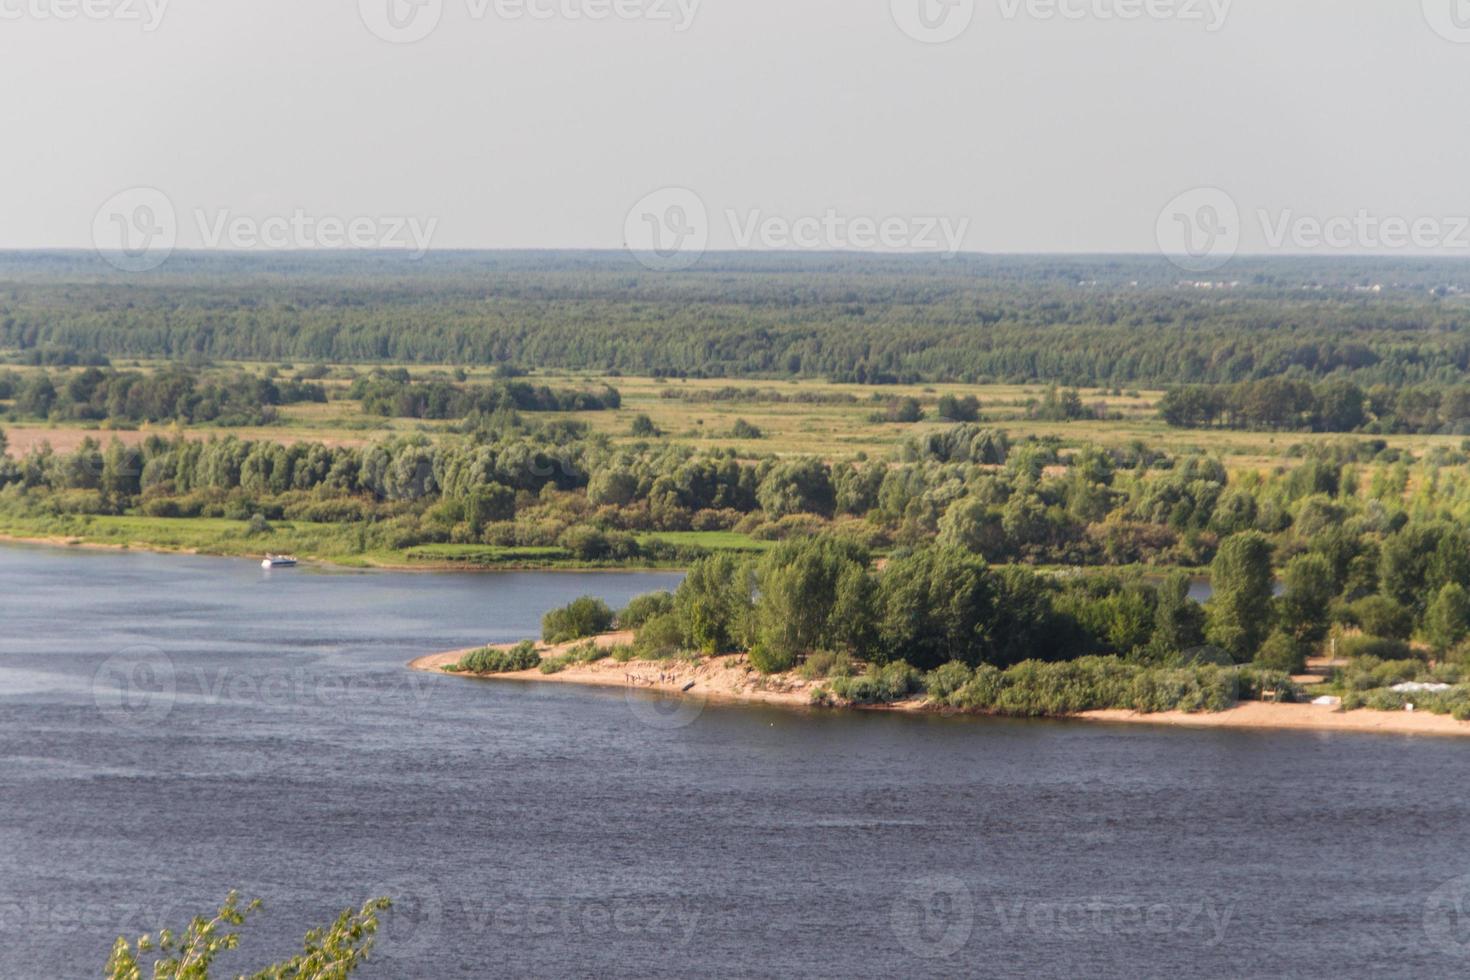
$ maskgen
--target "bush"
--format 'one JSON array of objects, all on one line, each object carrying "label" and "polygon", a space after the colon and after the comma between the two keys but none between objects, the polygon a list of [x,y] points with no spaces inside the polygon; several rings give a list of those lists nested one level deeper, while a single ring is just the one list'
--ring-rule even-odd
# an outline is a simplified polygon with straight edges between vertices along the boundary
[{"label": "bush", "polygon": [[614,622],[614,614],[605,602],[594,597],[584,596],[561,608],[552,610],[545,614],[542,621],[543,641],[553,644],[589,637],[608,631]]},{"label": "bush", "polygon": [[1280,671],[1289,675],[1302,673],[1306,669],[1307,647],[1298,641],[1291,635],[1278,629],[1270,635],[1254,658],[1254,664],[1262,669]]},{"label": "bush", "polygon": [[947,699],[965,687],[972,679],[974,672],[964,663],[956,660],[947,662],[931,671],[925,676],[925,687],[931,697],[942,701]]},{"label": "bush", "polygon": [[637,656],[647,659],[666,659],[679,653],[683,649],[682,633],[679,620],[673,612],[666,612],[649,618],[638,631],[633,649]]},{"label": "bush", "polygon": [[891,703],[923,691],[923,676],[915,669],[904,661],[896,661],[880,666],[871,664],[865,673],[856,677],[835,678],[829,686],[832,693],[837,697],[855,704]]},{"label": "bush", "polygon": [[448,669],[452,672],[475,673],[502,673],[523,671],[537,667],[542,661],[534,643],[530,641],[524,641],[509,650],[505,650],[488,647],[473,651],[463,657],[460,662]]},{"label": "bush", "polygon": [[757,440],[763,438],[763,433],[760,428],[750,423],[744,419],[738,419],[733,423],[732,434],[733,437],[739,439]]},{"label": "bush", "polygon": [[647,414],[640,413],[633,419],[630,429],[631,436],[641,438],[655,438],[662,434],[661,431]]},{"label": "bush", "polygon": [[617,616],[617,624],[619,628],[637,630],[654,617],[672,613],[674,609],[674,599],[671,593],[662,591],[640,595],[630,600],[628,604]]},{"label": "bush", "polygon": [[1133,679],[1130,692],[1131,708],[1142,713],[1154,713],[1175,710],[1193,713],[1200,712],[1215,712],[1227,710],[1237,704],[1237,671],[1216,667],[1206,667],[1200,669],[1144,670]]},{"label": "bush", "polygon": [[1384,660],[1406,660],[1415,659],[1416,655],[1409,644],[1400,639],[1375,636],[1354,636],[1344,638],[1339,645],[1338,651],[1340,656],[1350,659],[1369,657]]},{"label": "bush", "polygon": [[1413,628],[1413,616],[1411,610],[1388,596],[1372,595],[1352,603],[1347,610],[1349,618],[1367,634],[1376,637],[1384,637],[1397,640],[1408,640]]},{"label": "bush", "polygon": [[610,657],[610,652],[607,648],[599,647],[592,639],[575,646],[560,656],[541,659],[540,671],[545,674],[552,674],[560,672],[568,667],[576,664],[591,663]]},{"label": "bush", "polygon": [[1400,683],[1419,679],[1423,673],[1422,664],[1413,660],[1396,659],[1386,660],[1373,656],[1361,656],[1351,659],[1346,666],[1335,670],[1333,676],[1333,684],[1346,693],[1360,692],[1389,687]]},{"label": "bush", "polygon": [[779,648],[766,643],[756,642],[748,653],[751,664],[762,674],[775,674],[791,670],[796,664],[797,655],[795,650],[788,648]]},{"label": "bush", "polygon": [[1176,710],[1193,712],[1226,710],[1242,699],[1260,699],[1268,690],[1283,700],[1294,700],[1300,691],[1284,673],[1213,665],[1171,668],[1148,668],[1113,657],[1089,657],[1058,663],[1027,661],[1003,671],[991,666],[979,666],[960,686],[961,672],[948,664],[929,674],[930,694],[938,702],[958,709],[1025,717],[1066,716],[1089,710],[1126,709],[1149,713]]},{"label": "bush", "polygon": [[799,673],[804,679],[813,680],[829,677],[850,677],[853,673],[852,663],[846,652],[817,651],[809,655],[800,666]]}]

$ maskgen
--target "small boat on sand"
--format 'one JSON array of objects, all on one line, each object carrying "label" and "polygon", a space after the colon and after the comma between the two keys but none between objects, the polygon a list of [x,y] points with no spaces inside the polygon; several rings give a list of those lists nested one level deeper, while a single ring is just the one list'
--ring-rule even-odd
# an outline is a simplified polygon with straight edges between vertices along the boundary
[{"label": "small boat on sand", "polygon": [[297,565],[298,561],[294,556],[282,555],[268,555],[261,561],[261,566],[268,569],[272,568],[289,567]]}]

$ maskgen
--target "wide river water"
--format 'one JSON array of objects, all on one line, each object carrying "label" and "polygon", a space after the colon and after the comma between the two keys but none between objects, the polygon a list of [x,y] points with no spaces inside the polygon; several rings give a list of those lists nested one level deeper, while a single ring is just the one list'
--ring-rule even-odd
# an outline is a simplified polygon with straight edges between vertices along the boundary
[{"label": "wide river water", "polygon": [[1470,967],[1470,742],[1347,734],[1254,733],[770,709],[659,701],[637,693],[411,674],[403,665],[417,654],[533,635],[543,610],[589,592],[615,602],[678,581],[672,574],[415,574],[261,570],[248,561],[0,546],[0,979],[98,976],[113,938],[182,923],[236,888],[267,903],[221,977],[290,951],[306,927],[378,893],[398,899],[366,977],[1180,977],[1444,976]]}]

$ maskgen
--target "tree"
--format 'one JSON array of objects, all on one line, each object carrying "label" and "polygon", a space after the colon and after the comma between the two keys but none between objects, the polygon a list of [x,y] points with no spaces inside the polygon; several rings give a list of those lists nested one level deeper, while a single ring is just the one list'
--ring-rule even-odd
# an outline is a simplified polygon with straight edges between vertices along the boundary
[{"label": "tree", "polygon": [[821,459],[804,458],[780,462],[771,467],[761,480],[757,490],[757,498],[761,508],[769,518],[775,519],[792,514],[809,513],[831,517],[835,507],[835,494],[827,466]]},{"label": "tree", "polygon": [[632,421],[630,431],[632,436],[642,438],[654,438],[661,435],[661,431],[647,414],[639,413]]},{"label": "tree", "polygon": [[621,467],[610,466],[599,469],[591,478],[587,490],[588,500],[594,504],[625,506],[636,500],[639,488],[639,480],[632,472]]},{"label": "tree", "polygon": [[[191,920],[180,935],[165,929],[155,938],[146,934],[133,943],[119,936],[104,967],[106,980],[142,980],[146,976],[158,980],[209,980],[211,966],[218,954],[239,948],[240,933],[235,930],[245,925],[248,916],[262,908],[259,899],[241,908],[237,892],[231,892],[212,918],[198,916]],[[341,980],[365,964],[377,935],[379,913],[392,907],[388,898],[374,898],[358,909],[345,909],[330,926],[310,930],[305,935],[303,952],[288,960],[265,967],[248,975],[250,980]],[[149,953],[156,954],[150,968],[145,972],[144,961]]]},{"label": "tree", "polygon": [[1349,614],[1366,635],[1377,637],[1405,640],[1411,635],[1413,624],[1412,610],[1386,595],[1371,595],[1354,602],[1348,609]]},{"label": "tree", "polygon": [[1288,674],[1299,674],[1306,669],[1307,648],[1289,633],[1281,629],[1273,631],[1254,656],[1254,664],[1264,669],[1284,672]]},{"label": "tree", "polygon": [[1331,566],[1322,555],[1306,554],[1294,558],[1286,567],[1283,578],[1285,592],[1276,602],[1280,626],[1296,643],[1310,646],[1320,643],[1328,630],[1328,608],[1336,593]]},{"label": "tree", "polygon": [[515,515],[515,494],[509,488],[497,483],[488,483],[470,489],[464,499],[464,518],[470,525],[476,535],[480,534],[486,524],[510,519]]},{"label": "tree", "polygon": [[960,660],[972,666],[987,662],[993,651],[992,627],[996,616],[996,584],[990,570],[982,558],[951,548],[927,548],[893,559],[878,579],[878,640],[873,659],[884,661],[905,660],[924,671],[952,660]]},{"label": "tree", "polygon": [[1470,594],[1459,583],[1447,583],[1431,600],[1426,613],[1424,625],[1425,639],[1433,646],[1437,653],[1442,653],[1455,646],[1470,633]]},{"label": "tree", "polygon": [[945,394],[939,399],[937,407],[938,416],[942,420],[954,422],[975,422],[979,417],[981,405],[978,399],[973,395],[967,395],[961,398],[951,394]]},{"label": "tree", "polygon": [[852,542],[826,535],[803,540],[784,542],[766,555],[759,569],[759,596],[755,608],[755,642],[750,653],[753,665],[766,674],[793,668],[799,657],[819,649],[853,648],[869,631],[862,623],[871,620],[871,607],[866,601],[868,591],[864,582],[870,558],[866,550]]},{"label": "tree", "polygon": [[48,374],[42,372],[33,376],[20,389],[15,400],[15,408],[18,413],[46,418],[57,398],[57,392]]},{"label": "tree", "polygon": [[999,510],[974,497],[963,497],[951,504],[939,522],[938,542],[941,546],[957,548],[992,559],[1003,557],[1007,549],[1007,538]]},{"label": "tree", "polygon": [[1149,644],[1155,656],[1181,653],[1204,644],[1205,613],[1201,606],[1189,596],[1190,580],[1184,572],[1174,572],[1158,587],[1154,633]]},{"label": "tree", "polygon": [[717,654],[741,651],[748,642],[756,583],[753,564],[748,560],[725,552],[696,561],[674,594],[674,612],[684,642],[689,649],[711,654]]},{"label": "tree", "polygon": [[615,614],[605,602],[595,597],[583,596],[559,609],[553,609],[544,615],[542,623],[543,638],[545,642],[555,644],[597,635],[610,629],[615,619]]},{"label": "tree", "polygon": [[1272,589],[1271,562],[1271,545],[1264,535],[1251,530],[1231,536],[1223,542],[1211,567],[1211,580],[1214,592],[1207,607],[1207,635],[1210,642],[1229,652],[1238,663],[1249,662],[1264,641],[1270,628]]}]

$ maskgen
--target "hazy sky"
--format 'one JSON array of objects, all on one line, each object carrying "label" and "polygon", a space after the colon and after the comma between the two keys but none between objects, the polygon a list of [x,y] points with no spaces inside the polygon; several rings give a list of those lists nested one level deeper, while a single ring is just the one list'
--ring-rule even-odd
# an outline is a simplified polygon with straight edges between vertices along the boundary
[{"label": "hazy sky", "polygon": [[[960,229],[967,251],[1156,251],[1168,202],[1196,187],[1219,187],[1238,208],[1242,250],[1268,250],[1268,224],[1291,223],[1282,248],[1320,249],[1297,230],[1297,218],[1432,219],[1419,244],[1453,243],[1457,217],[1470,215],[1470,131],[1463,108],[1470,53],[1470,8],[1455,21],[1455,0],[1270,0],[974,0],[863,0],[615,0],[471,0],[255,0],[84,0],[19,0],[0,0],[0,247],[92,247],[99,206],[130,187],[158,188],[175,211],[179,246],[235,242],[225,221],[356,220],[416,222],[437,247],[620,247],[641,218],[628,212],[649,193],[675,186],[696,194],[711,248],[779,246],[782,222],[799,222],[817,245],[907,248],[932,221],[932,238]],[[1338,248],[1378,251],[1360,219]],[[863,224],[896,218],[889,237],[870,245]],[[285,242],[319,244],[298,222]],[[619,15],[587,20],[588,3]],[[944,44],[923,42],[954,30],[969,25]],[[429,29],[416,43],[384,41]]]}]

